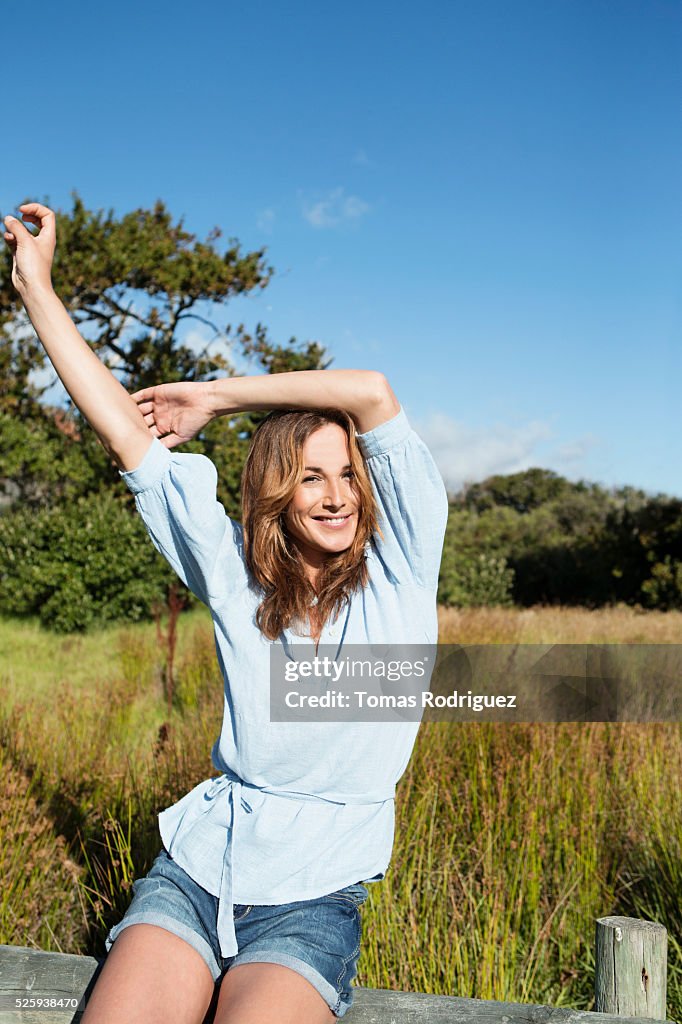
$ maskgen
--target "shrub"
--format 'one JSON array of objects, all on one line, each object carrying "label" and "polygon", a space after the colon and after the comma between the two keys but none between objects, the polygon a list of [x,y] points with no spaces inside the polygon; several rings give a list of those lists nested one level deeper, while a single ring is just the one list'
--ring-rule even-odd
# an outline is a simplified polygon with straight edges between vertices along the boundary
[{"label": "shrub", "polygon": [[658,562],[651,568],[651,577],[642,584],[641,589],[645,604],[649,607],[666,610],[682,609],[682,562],[672,559],[670,555],[666,555],[663,562]]},{"label": "shrub", "polygon": [[168,585],[178,577],[152,545],[140,516],[123,500],[103,491],[74,501],[31,512],[24,508],[14,509],[0,517],[0,612],[17,615],[38,615],[43,625],[59,633],[87,630],[91,625],[123,620],[136,621],[151,618],[153,603],[165,600]]},{"label": "shrub", "polygon": [[442,566],[438,598],[443,604],[464,607],[487,606],[509,606],[513,603],[511,596],[515,572],[509,567],[505,558],[482,553],[458,561],[453,558],[445,559]]}]

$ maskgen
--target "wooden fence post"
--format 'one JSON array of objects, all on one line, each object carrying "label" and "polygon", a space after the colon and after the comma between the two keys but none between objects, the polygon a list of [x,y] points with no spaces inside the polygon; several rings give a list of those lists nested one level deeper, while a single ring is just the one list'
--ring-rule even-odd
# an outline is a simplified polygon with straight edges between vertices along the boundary
[{"label": "wooden fence post", "polygon": [[595,1011],[621,1016],[666,1020],[667,948],[667,932],[663,925],[648,921],[624,917],[613,916],[597,919],[596,928]]}]

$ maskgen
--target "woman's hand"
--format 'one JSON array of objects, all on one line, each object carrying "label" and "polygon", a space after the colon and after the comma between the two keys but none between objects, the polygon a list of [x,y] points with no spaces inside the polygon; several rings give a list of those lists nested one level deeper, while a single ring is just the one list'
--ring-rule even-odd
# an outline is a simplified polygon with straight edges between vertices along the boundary
[{"label": "woman's hand", "polygon": [[37,203],[28,203],[19,207],[23,221],[37,225],[39,229],[39,234],[34,236],[18,219],[6,215],[4,222],[6,229],[4,237],[12,252],[13,259],[12,280],[14,286],[21,295],[32,288],[51,289],[51,269],[56,243],[56,220],[54,212],[44,205]]},{"label": "woman's hand", "polygon": [[168,448],[172,448],[193,438],[214,418],[215,414],[211,401],[211,382],[178,382],[158,385],[135,392],[130,396],[137,404],[152,435],[157,438]]}]

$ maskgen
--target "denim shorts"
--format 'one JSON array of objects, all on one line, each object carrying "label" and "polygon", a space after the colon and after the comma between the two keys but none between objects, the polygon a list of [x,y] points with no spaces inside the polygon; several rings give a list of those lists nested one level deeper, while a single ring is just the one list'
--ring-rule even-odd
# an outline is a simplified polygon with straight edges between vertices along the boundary
[{"label": "denim shorts", "polygon": [[272,906],[234,904],[233,911],[238,954],[224,959],[221,954],[217,932],[218,899],[200,886],[162,849],[147,875],[133,882],[133,899],[123,918],[109,933],[105,941],[107,953],[122,930],[132,924],[145,923],[160,926],[186,940],[205,960],[216,983],[232,965],[255,962],[268,962],[287,966],[306,978],[317,990],[337,1017],[343,1016],[353,1003],[351,981],[356,977],[362,931],[360,909],[369,893],[361,881],[319,898]]}]

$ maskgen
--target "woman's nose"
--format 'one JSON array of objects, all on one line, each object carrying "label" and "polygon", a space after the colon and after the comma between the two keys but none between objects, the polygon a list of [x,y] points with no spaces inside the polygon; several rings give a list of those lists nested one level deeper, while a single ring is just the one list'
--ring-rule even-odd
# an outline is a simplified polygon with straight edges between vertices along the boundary
[{"label": "woman's nose", "polygon": [[328,485],[325,501],[337,507],[342,506],[345,502],[340,482],[331,481]]}]

